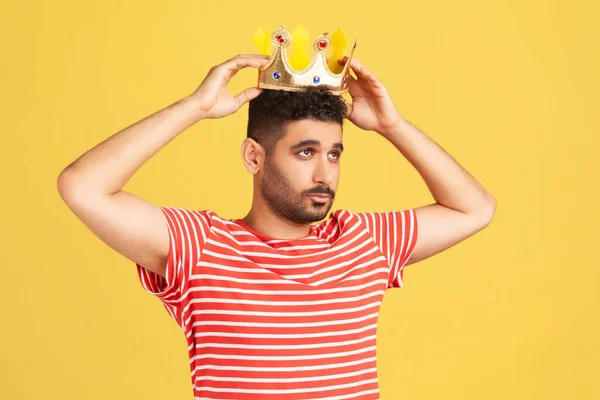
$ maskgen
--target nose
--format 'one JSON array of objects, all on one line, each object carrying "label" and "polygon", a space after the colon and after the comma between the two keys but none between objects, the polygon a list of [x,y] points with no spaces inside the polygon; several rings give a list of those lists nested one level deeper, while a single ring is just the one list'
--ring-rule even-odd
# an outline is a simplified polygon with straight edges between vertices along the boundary
[{"label": "nose", "polygon": [[325,186],[329,186],[332,182],[333,178],[333,166],[326,157],[324,158],[319,157],[319,160],[317,161],[313,177],[313,183]]}]

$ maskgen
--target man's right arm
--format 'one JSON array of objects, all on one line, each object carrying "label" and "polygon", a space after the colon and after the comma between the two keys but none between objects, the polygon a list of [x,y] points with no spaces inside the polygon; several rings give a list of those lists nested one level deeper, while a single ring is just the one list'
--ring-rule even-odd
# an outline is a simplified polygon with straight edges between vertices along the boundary
[{"label": "man's right arm", "polygon": [[192,97],[187,97],[117,133],[88,151],[64,169],[58,179],[58,189],[61,196],[70,209],[95,235],[112,248],[127,258],[164,277],[169,247],[169,234],[163,215],[158,207],[139,197],[122,190],[126,183],[140,167],[163,147],[189,126],[200,120],[199,107]]},{"label": "man's right arm", "polygon": [[90,229],[97,236],[109,246],[127,258],[164,277],[169,249],[169,232],[161,210],[147,201],[122,190],[126,183],[143,164],[189,126],[204,118],[217,119],[236,112],[243,104],[259,95],[261,90],[254,87],[248,88],[236,96],[229,95],[226,87],[231,78],[241,69],[247,67],[259,67],[268,61],[269,57],[261,55],[238,55],[212,68],[197,90],[191,95],[111,136],[82,155],[63,170],[58,179],[58,191],[67,205]]}]

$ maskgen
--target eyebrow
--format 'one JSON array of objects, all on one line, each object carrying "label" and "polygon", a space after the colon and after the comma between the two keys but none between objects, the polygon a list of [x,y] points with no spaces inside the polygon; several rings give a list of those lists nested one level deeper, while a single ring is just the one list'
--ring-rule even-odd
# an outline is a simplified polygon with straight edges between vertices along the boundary
[{"label": "eyebrow", "polygon": [[[307,140],[304,140],[290,147],[290,150],[295,150],[306,146],[313,145],[320,146],[321,142],[317,140],[311,139]],[[339,143],[334,143],[331,148],[337,148],[341,150],[343,153],[344,149],[343,144],[338,142]]]}]

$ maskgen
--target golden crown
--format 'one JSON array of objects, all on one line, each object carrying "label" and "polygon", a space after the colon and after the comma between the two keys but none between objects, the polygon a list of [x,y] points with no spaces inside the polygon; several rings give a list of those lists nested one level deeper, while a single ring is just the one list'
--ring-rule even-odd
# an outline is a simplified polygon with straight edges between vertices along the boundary
[{"label": "golden crown", "polygon": [[[271,56],[268,62],[259,68],[258,87],[267,89],[293,91],[304,91],[308,88],[317,86],[324,87],[333,94],[340,95],[348,92],[350,73],[349,65],[356,46],[356,36],[353,44],[349,58],[345,65],[339,65],[337,61],[343,58],[343,52],[347,42],[346,37],[339,27],[332,36],[327,32],[317,37],[313,45],[316,53],[312,60],[309,60],[306,49],[311,37],[301,24],[290,34],[282,24],[279,29],[270,34],[268,27],[265,32],[259,27],[254,37],[254,43],[261,54]],[[286,48],[291,44],[295,45],[292,55],[288,58]],[[274,50],[271,54],[270,43],[274,45]]]}]

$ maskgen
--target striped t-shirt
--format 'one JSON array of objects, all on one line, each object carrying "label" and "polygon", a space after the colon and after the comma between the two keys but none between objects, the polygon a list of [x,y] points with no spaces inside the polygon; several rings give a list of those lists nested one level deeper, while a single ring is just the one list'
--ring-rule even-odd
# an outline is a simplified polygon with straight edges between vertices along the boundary
[{"label": "striped t-shirt", "polygon": [[169,313],[186,335],[188,347],[194,399],[283,400],[316,399],[379,399],[378,379],[376,365],[376,332],[378,313],[386,288],[402,287],[404,265],[414,249],[417,238],[417,223],[414,209],[383,213],[354,213],[343,210],[332,212],[328,219],[312,226],[307,237],[281,240],[263,236],[239,220],[224,219],[212,212],[160,206],[169,229],[170,247],[165,279],[137,264],[138,276],[145,290],[159,298]]}]

